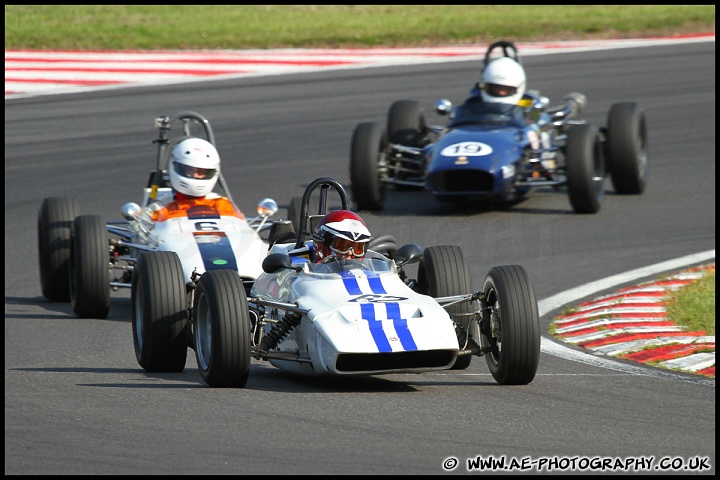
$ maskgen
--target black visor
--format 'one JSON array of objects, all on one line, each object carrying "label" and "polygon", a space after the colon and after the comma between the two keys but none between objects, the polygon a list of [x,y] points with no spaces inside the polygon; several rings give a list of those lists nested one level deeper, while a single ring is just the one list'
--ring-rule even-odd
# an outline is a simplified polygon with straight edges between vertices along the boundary
[{"label": "black visor", "polygon": [[496,97],[506,97],[514,95],[517,93],[517,87],[514,87],[505,85],[486,83],[483,86],[484,91],[489,95]]},{"label": "black visor", "polygon": [[217,171],[216,169],[208,169],[189,166],[178,162],[173,162],[176,173],[184,177],[192,179],[210,179],[214,177]]}]

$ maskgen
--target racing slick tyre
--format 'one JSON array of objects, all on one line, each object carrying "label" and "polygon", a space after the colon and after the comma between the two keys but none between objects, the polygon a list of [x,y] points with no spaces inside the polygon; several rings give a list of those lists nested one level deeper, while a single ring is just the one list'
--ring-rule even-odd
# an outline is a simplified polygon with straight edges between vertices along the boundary
[{"label": "racing slick tyre", "polygon": [[648,160],[647,129],[644,110],[638,103],[632,102],[612,104],[608,117],[606,133],[606,162],[614,189],[619,194],[641,194],[645,189],[648,173]]},{"label": "racing slick tyre", "polygon": [[567,178],[569,199],[573,209],[577,213],[595,213],[599,211],[604,195],[604,185],[605,173],[604,152],[599,130],[591,124],[579,124],[573,126],[568,132],[566,146]]},{"label": "racing slick tyre", "polygon": [[394,236],[390,235],[384,235],[374,238],[372,238],[368,244],[367,248],[383,255],[391,259],[394,259],[394,254],[399,249],[397,241]]},{"label": "racing slick tyre", "polygon": [[[393,103],[388,111],[386,132],[388,132],[388,142],[410,147],[421,148],[429,143],[427,124],[423,109],[417,101],[405,100],[400,100]],[[397,184],[395,189],[408,191],[411,190],[422,190],[425,188],[422,184],[417,186]],[[395,175],[400,179],[402,179],[403,174],[399,172]]]},{"label": "racing slick tyre", "polygon": [[50,197],[43,200],[37,216],[38,236],[39,269],[41,284],[41,290],[44,297],[53,302],[66,302],[70,300],[70,249],[72,221],[80,212],[79,204],[73,199],[60,197]]},{"label": "racing slick tyre", "polygon": [[422,148],[428,143],[427,134],[427,126],[424,112],[420,105],[417,101],[405,100],[394,101],[389,110],[387,118],[387,127],[388,139],[390,143],[395,143],[410,147]]},{"label": "racing slick tyre", "polygon": [[485,354],[488,367],[495,380],[502,385],[522,385],[530,383],[536,374],[540,353],[540,333],[538,307],[534,291],[524,268],[517,265],[493,267],[486,276],[483,286],[484,299],[482,303],[482,347],[492,349]]},{"label": "racing slick tyre", "polygon": [[267,241],[269,246],[271,247],[276,244],[288,243],[296,241],[297,235],[291,220],[281,220],[273,222]]},{"label": "racing slick tyre", "polygon": [[[288,220],[290,220],[295,231],[298,232],[300,224],[300,220],[302,203],[302,197],[293,197],[288,205],[287,214],[288,212]],[[308,209],[309,213],[311,210],[309,204]]]},{"label": "racing slick tyre", "polygon": [[195,351],[198,368],[203,379],[210,387],[244,387],[248,379],[251,359],[251,320],[245,290],[241,279],[235,270],[211,270],[202,275],[196,289],[193,308],[194,314],[194,323]]},{"label": "racing slick tyre", "polygon": [[[423,258],[418,269],[418,283],[421,293],[434,297],[441,297],[465,294],[472,292],[471,285],[471,276],[460,247],[452,245],[443,245],[424,248]],[[471,304],[466,302],[446,309],[453,320],[461,351],[475,335],[470,331],[473,311]],[[469,368],[472,358],[471,354],[458,357],[451,368],[457,370]]]},{"label": "racing slick tyre", "polygon": [[381,180],[381,175],[386,167],[384,150],[388,147],[387,135],[379,123],[365,122],[357,125],[352,138],[350,158],[350,178],[352,195],[358,210],[380,211],[383,207],[385,187]]},{"label": "racing slick tyre", "polygon": [[107,318],[110,304],[109,255],[109,242],[106,226],[101,217],[94,215],[82,215],[76,217],[73,222],[71,233],[70,278],[71,305],[76,315],[80,318],[94,318],[103,319]]},{"label": "racing slick tyre", "polygon": [[186,304],[186,289],[182,265],[178,256],[174,251],[142,252],[133,269],[131,294],[132,310],[132,330],[136,357],[140,366],[148,372],[181,372],[185,368],[189,338],[189,325]]}]

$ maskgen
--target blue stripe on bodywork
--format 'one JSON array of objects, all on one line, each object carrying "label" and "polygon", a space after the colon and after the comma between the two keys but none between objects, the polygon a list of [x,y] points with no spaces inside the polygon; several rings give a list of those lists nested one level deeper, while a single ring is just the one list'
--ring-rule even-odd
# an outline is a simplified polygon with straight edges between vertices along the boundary
[{"label": "blue stripe on bodywork", "polygon": [[398,303],[387,303],[386,305],[388,318],[393,320],[393,325],[405,351],[413,350],[417,350],[417,347],[407,326],[407,319],[402,319],[400,312],[400,307]]},{"label": "blue stripe on bodywork", "polygon": [[[340,272],[340,273],[347,291],[352,295],[360,295],[363,293],[359,285],[355,276],[350,271]],[[367,279],[372,293],[379,294],[385,294],[387,293],[382,284],[380,276],[376,274],[368,274]]]},{"label": "blue stripe on bodywork", "polygon": [[362,318],[368,321],[371,334],[378,348],[379,352],[391,352],[392,350],[383,329],[382,322],[375,317],[375,308],[374,304],[367,303],[365,304],[361,304],[361,310]]},{"label": "blue stripe on bodywork", "polygon": [[369,285],[373,293],[378,294],[385,294],[387,293],[384,288],[382,284],[381,280],[379,276],[368,276]]},{"label": "blue stripe on bodywork", "polygon": [[[368,303],[361,303],[361,317],[368,322],[369,328],[379,352],[391,352],[392,350],[383,327],[383,321],[376,318],[375,309],[376,305],[385,305],[387,318],[393,322],[393,326],[404,350],[409,351],[417,350],[417,346],[407,325],[407,319],[402,318],[399,303],[393,302],[372,301]],[[340,275],[347,292],[352,295],[362,295],[363,292],[355,276],[350,272],[341,272]],[[379,275],[369,275],[367,278],[372,293],[377,295],[382,294],[387,294]]]},{"label": "blue stripe on bodywork", "polygon": [[354,275],[350,272],[341,272],[340,275],[342,279],[346,289],[349,294],[354,295],[360,295],[363,293],[359,286],[358,282]]},{"label": "blue stripe on bodywork", "polygon": [[198,239],[208,234],[196,233],[194,234],[204,265],[206,271],[214,270],[227,269],[238,270],[236,259],[229,240],[224,232],[213,232],[211,236],[219,239],[219,241],[207,243],[200,240],[198,243]]}]

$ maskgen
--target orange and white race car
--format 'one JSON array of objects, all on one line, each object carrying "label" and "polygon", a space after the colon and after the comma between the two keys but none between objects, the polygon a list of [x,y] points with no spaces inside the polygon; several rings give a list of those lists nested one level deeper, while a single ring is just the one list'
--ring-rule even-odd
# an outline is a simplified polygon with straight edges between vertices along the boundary
[{"label": "orange and white race car", "polygon": [[[176,370],[184,368],[190,328],[187,312],[192,300],[192,290],[186,287],[208,271],[222,269],[235,271],[249,293],[255,279],[262,273],[262,262],[268,253],[268,241],[259,234],[272,226],[267,219],[278,211],[275,200],[265,198],[259,202],[256,217],[246,218],[234,202],[221,171],[217,170],[213,190],[191,205],[177,200],[170,181],[169,160],[173,148],[183,140],[198,138],[215,146],[214,134],[208,120],[194,111],[183,111],[171,116],[156,117],[155,125],[159,130],[157,163],[143,192],[142,203],[129,202],[121,207],[123,220],[105,222],[99,215],[83,215],[76,199],[64,197],[44,198],[38,213],[38,249],[42,293],[50,301],[62,302],[70,301],[74,312],[79,318],[107,318],[111,291],[132,287],[133,307],[133,332],[139,364],[148,370],[165,369]],[[179,125],[176,135],[170,136],[171,127]]]}]

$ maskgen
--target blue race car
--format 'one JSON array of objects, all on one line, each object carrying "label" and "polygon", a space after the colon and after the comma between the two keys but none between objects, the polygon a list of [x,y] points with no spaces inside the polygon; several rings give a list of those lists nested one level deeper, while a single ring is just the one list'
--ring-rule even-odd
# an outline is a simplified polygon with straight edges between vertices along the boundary
[{"label": "blue race car", "polygon": [[[560,105],[549,107],[549,99],[532,90],[524,92],[518,103],[488,103],[478,94],[455,108],[449,100],[438,100],[435,105],[436,112],[449,118],[446,126],[428,124],[422,107],[414,100],[400,100],[393,103],[388,112],[386,127],[376,122],[359,123],[353,133],[350,156],[350,187],[357,210],[382,211],[387,185],[395,185],[398,190],[428,189],[438,201],[457,204],[472,201],[510,205],[522,200],[532,188],[550,186],[557,190],[565,187],[575,213],[597,213],[603,200],[606,174],[610,176],[615,191],[620,194],[641,194],[646,186],[648,171],[647,127],[643,108],[636,102],[615,103],[611,106],[605,127],[598,127],[576,118],[584,109],[586,97],[579,93],[567,94]],[[484,70],[497,58],[508,57],[520,64],[517,48],[512,42],[502,41],[491,44],[485,55]]]}]

